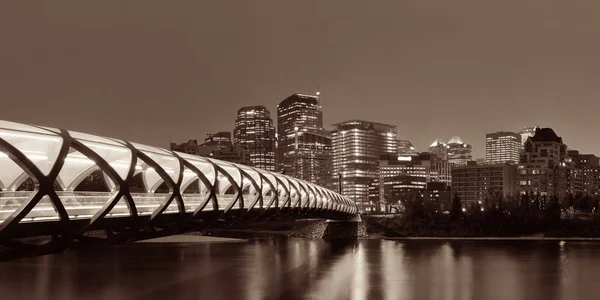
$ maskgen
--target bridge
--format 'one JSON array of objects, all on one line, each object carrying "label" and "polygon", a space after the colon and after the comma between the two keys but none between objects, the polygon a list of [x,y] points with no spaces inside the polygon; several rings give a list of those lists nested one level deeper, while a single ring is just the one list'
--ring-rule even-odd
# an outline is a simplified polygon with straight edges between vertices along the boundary
[{"label": "bridge", "polygon": [[137,234],[158,228],[175,228],[205,226],[221,221],[250,221],[284,217],[289,218],[324,218],[344,221],[358,215],[357,207],[348,198],[325,188],[292,177],[247,166],[168,150],[126,141],[60,129],[0,121],[0,244],[7,246],[22,245],[24,238],[50,236],[49,244],[57,243],[66,247],[74,242],[94,237],[89,232],[105,231],[108,235],[127,239]]}]

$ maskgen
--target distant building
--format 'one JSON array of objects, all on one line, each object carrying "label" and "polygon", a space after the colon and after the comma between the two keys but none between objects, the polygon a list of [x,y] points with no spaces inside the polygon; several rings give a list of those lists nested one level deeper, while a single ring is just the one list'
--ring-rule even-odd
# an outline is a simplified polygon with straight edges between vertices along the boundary
[{"label": "distant building", "polygon": [[448,148],[446,144],[440,139],[436,139],[428,148],[429,152],[436,156],[439,159],[443,160],[447,160],[448,156]]},{"label": "distant building", "polygon": [[476,161],[477,165],[484,165],[488,164],[486,159],[484,158],[478,158],[474,161]]},{"label": "distant building", "polygon": [[422,198],[425,189],[427,184],[430,180],[430,163],[428,154],[384,154],[379,157],[378,177],[372,180],[369,192],[369,199],[375,211],[387,213],[392,212],[393,208],[401,206],[408,201],[414,201]]},{"label": "distant building", "polygon": [[198,146],[198,141],[194,139],[195,140],[187,140],[189,141],[181,144],[179,144],[171,142],[170,145],[170,149],[174,151],[190,154],[195,155],[200,155],[199,144]]},{"label": "distant building", "polygon": [[242,151],[241,149],[234,147],[231,141],[231,132],[220,132],[215,134],[210,134],[203,144],[198,145],[197,140],[189,140],[188,142],[180,144],[171,143],[170,148],[171,150],[195,155],[203,156],[245,165],[251,165],[249,154]]},{"label": "distant building", "polygon": [[449,186],[451,183],[451,170],[452,166],[448,160],[448,148],[447,144],[440,139],[436,139],[428,148],[430,155],[431,172],[432,176],[431,181],[436,182],[440,182],[445,184]]},{"label": "distant building", "polygon": [[462,141],[459,136],[453,136],[447,144],[448,161],[455,166],[462,166],[466,165],[468,161],[472,161],[472,146]]},{"label": "distant building", "polygon": [[505,197],[517,195],[517,166],[508,164],[478,165],[474,162],[470,162],[467,166],[459,166],[452,169],[452,192],[457,193],[460,197],[464,204],[471,205],[477,203],[484,204],[487,199],[498,196]]},{"label": "distant building", "polygon": [[397,136],[397,130],[396,126],[361,120],[351,120],[332,125],[334,129],[332,133],[333,163],[332,181],[335,191],[338,187],[338,182],[337,178],[338,172],[342,177],[342,194],[355,202],[361,212],[370,211],[375,210],[375,205],[369,203],[368,190],[372,180],[378,177],[379,156],[383,154],[395,154],[398,149]]},{"label": "distant building", "polygon": [[521,142],[522,148],[529,137],[533,137],[536,131],[539,127],[537,126],[533,126],[535,127],[526,127],[522,129],[519,133],[519,134],[521,137]]},{"label": "distant building", "polygon": [[570,160],[567,154],[567,147],[551,128],[538,128],[535,132],[534,136],[528,138],[525,143],[524,150],[521,154],[518,168],[519,190],[520,194],[529,193],[539,193],[540,195],[555,196],[561,199],[567,195],[570,191],[571,172]]},{"label": "distant building", "polygon": [[592,154],[581,154],[576,150],[568,150],[567,154],[571,161],[571,169],[570,192],[573,194],[580,194],[594,196],[599,195],[600,191],[600,158]]},{"label": "distant building", "polygon": [[273,121],[268,110],[263,106],[247,106],[239,109],[237,113],[237,118],[235,122],[234,135],[234,145],[249,155],[252,166],[266,170],[275,171],[275,130],[273,126]]},{"label": "distant building", "polygon": [[323,129],[323,119],[318,95],[295,94],[288,97],[280,103],[277,108],[277,170],[287,175],[314,183],[328,188],[331,181],[331,164],[332,156],[331,133]]},{"label": "distant building", "polygon": [[415,148],[410,141],[406,140],[398,140],[398,153],[401,154],[416,154]]},{"label": "distant building", "polygon": [[517,164],[519,161],[519,154],[522,148],[521,137],[519,134],[512,132],[500,131],[486,134],[486,161],[490,164],[497,164],[508,163]]},{"label": "distant building", "polygon": [[444,183],[440,182],[428,182],[424,191],[423,192],[423,201],[425,202],[429,201],[435,204],[439,207],[441,211],[450,211],[451,207],[452,196],[452,192],[450,187]]}]

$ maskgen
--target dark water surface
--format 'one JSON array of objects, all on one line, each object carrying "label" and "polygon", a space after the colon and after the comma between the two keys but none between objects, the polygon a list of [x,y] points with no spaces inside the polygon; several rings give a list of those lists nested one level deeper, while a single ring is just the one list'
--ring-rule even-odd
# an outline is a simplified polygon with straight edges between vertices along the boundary
[{"label": "dark water surface", "polygon": [[276,238],[272,239],[251,240],[243,243],[184,244],[127,244],[84,251],[77,251],[0,263],[0,299],[307,299],[559,299],[600,299],[600,242],[518,241],[403,241],[363,240],[347,244],[334,244],[321,240],[311,240]]}]

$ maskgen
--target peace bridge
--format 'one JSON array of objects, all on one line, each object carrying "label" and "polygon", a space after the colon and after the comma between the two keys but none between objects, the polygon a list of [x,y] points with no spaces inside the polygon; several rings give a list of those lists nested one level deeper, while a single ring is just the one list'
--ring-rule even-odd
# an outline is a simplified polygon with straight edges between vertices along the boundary
[{"label": "peace bridge", "polygon": [[267,220],[278,217],[297,218],[324,218],[338,220],[346,220],[357,216],[357,208],[348,198],[325,188],[285,175],[214,159],[186,154],[126,141],[60,129],[0,121],[0,244],[11,245],[24,238],[47,235],[64,245],[83,239],[88,232],[101,230],[129,236],[133,234],[165,225],[174,228],[199,225],[206,226],[218,220]]}]

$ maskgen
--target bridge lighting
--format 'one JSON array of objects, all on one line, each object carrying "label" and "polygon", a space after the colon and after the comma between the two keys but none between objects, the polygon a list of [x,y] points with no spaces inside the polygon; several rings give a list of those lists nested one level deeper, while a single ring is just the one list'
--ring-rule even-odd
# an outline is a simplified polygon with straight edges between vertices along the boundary
[{"label": "bridge lighting", "polygon": [[[350,199],[322,187],[287,176],[268,171],[209,158],[182,153],[172,156],[168,155],[169,151],[154,147],[131,143],[131,149],[123,142],[85,134],[36,127],[0,121],[0,138],[15,148],[2,149],[0,158],[19,157],[19,152],[40,168],[52,169],[56,162],[65,162],[57,172],[49,172],[32,179],[37,182],[52,181],[59,182],[67,187],[56,187],[41,185],[45,194],[56,193],[60,201],[55,203],[46,196],[32,208],[25,208],[22,219],[7,218],[25,205],[26,201],[3,207],[0,211],[0,231],[7,227],[12,234],[19,235],[21,224],[35,221],[56,222],[63,217],[56,212],[63,212],[72,219],[89,219],[100,214],[112,218],[133,218],[129,205],[133,205],[132,211],[137,211],[137,216],[150,216],[160,219],[162,214],[179,214],[188,218],[207,211],[226,214],[231,210],[266,209],[290,204],[294,207],[308,207],[314,209],[315,216],[330,217],[329,211],[337,212],[337,216],[352,216],[356,214],[356,207]],[[128,197],[113,200],[118,202],[110,207],[104,206],[111,197],[104,190],[80,192],[76,190],[78,183],[87,179],[96,169],[108,175],[114,171],[122,178],[122,182],[107,182],[112,193],[119,192]],[[182,195],[183,207],[174,202],[166,208],[161,205],[165,198],[173,197],[172,191],[156,192],[157,188],[166,180],[177,185],[174,190],[183,190],[200,176],[200,191],[195,196]],[[0,159],[0,186],[10,189],[21,184],[21,178],[28,178],[19,165]],[[26,199],[32,191],[0,193],[0,203],[13,199]],[[78,152],[58,152],[57,141],[65,143],[64,147],[73,147],[77,142],[88,146]],[[135,181],[125,171],[135,167],[135,174],[142,175],[144,188],[137,187]],[[216,202],[208,200],[207,193],[215,193]],[[132,167],[132,153],[139,153],[136,162]],[[243,208],[232,203],[238,201],[236,197],[241,197]],[[20,151],[15,145],[27,145],[29,149]],[[265,197],[265,204],[258,203],[258,195]],[[156,173],[169,174],[171,178],[162,178]],[[97,165],[96,156],[107,163]],[[96,224],[94,219],[82,232]],[[241,192],[249,186],[250,194]],[[130,195],[134,203],[126,202]],[[126,186],[135,186],[138,192],[132,189]],[[234,194],[230,193],[230,187],[234,188]],[[5,226],[9,222],[16,226]],[[187,166],[182,172],[181,165]],[[75,205],[71,200],[78,200]],[[183,173],[184,179],[178,177]],[[270,196],[272,201],[266,201]]]}]

